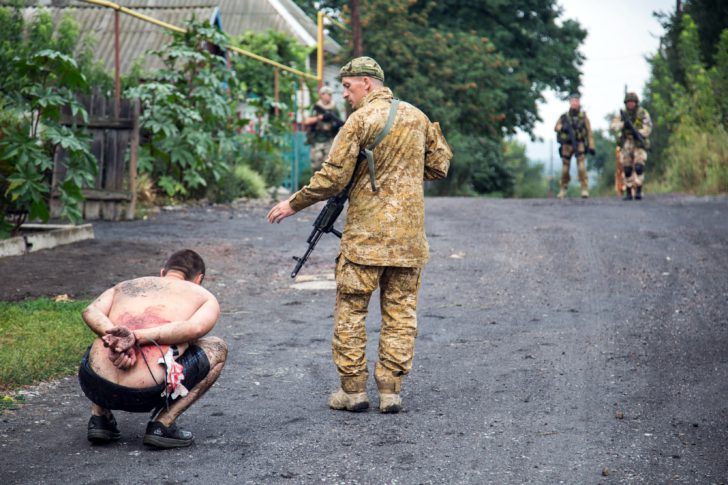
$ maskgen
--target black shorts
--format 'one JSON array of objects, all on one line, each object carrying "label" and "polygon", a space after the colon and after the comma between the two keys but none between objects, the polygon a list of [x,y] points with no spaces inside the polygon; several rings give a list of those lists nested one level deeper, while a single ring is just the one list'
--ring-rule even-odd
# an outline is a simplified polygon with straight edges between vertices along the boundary
[{"label": "black shorts", "polygon": [[[78,376],[80,386],[86,397],[96,404],[107,409],[134,412],[147,412],[165,406],[166,398],[161,395],[165,387],[164,383],[148,388],[132,388],[118,385],[97,375],[91,367],[89,361],[90,346],[80,364]],[[189,391],[208,375],[210,368],[209,360],[203,350],[198,346],[190,345],[184,353],[175,360],[183,367],[184,378],[182,383]]]}]

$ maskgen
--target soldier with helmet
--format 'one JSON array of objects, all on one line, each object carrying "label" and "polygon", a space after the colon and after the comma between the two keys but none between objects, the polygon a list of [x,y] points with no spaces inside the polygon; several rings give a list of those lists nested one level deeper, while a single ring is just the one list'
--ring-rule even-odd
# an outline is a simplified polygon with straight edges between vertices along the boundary
[{"label": "soldier with helmet", "polygon": [[[333,357],[340,380],[340,388],[329,396],[328,404],[333,410],[362,411],[370,407],[367,392],[368,366],[365,353],[367,338],[365,322],[372,293],[379,287],[382,317],[377,360],[374,372],[379,395],[379,411],[385,413],[397,413],[402,407],[400,395],[402,379],[412,368],[417,327],[416,309],[423,267],[428,259],[428,248],[424,225],[424,181],[446,178],[452,153],[437,123],[432,123],[424,113],[411,104],[394,99],[391,90],[384,86],[384,72],[376,61],[368,57],[358,57],[341,67],[340,77],[344,90],[344,97],[354,109],[337,136],[321,170],[314,174],[308,185],[271,209],[267,216],[270,223],[276,223],[311,205],[341,192],[349,181],[353,181],[335,274],[336,282],[336,303],[334,315]],[[364,149],[368,150],[366,159],[359,163],[359,154]]]},{"label": "soldier with helmet", "polygon": [[644,180],[644,173],[650,134],[652,130],[652,123],[649,113],[643,108],[639,106],[639,96],[633,92],[628,92],[625,96],[624,101],[626,109],[615,115],[611,122],[611,129],[619,138],[618,144],[620,148],[622,168],[624,173],[625,191],[623,200],[642,199],[642,187]]},{"label": "soldier with helmet", "polygon": [[561,115],[556,124],[554,129],[557,134],[560,147],[560,155],[562,159],[562,171],[558,198],[562,199],[566,196],[570,177],[570,161],[573,154],[576,158],[582,198],[588,198],[588,178],[585,160],[585,153],[595,154],[593,137],[590,122],[585,112],[581,110],[579,94],[571,94],[569,98],[570,110]]},{"label": "soldier with helmet", "polygon": [[311,164],[312,172],[318,171],[321,167],[332,146],[333,140],[343,123],[341,119],[341,115],[333,100],[333,92],[331,88],[327,86],[323,86],[319,91],[319,99],[314,106],[313,111],[310,116],[303,120],[303,125],[307,126],[309,130],[306,140],[306,143],[311,146],[310,151]]}]

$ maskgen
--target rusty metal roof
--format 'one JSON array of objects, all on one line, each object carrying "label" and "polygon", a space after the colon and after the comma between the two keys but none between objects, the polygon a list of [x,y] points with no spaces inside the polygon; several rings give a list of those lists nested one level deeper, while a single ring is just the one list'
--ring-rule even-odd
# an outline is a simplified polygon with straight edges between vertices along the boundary
[{"label": "rusty metal roof", "polygon": [[[234,37],[248,31],[263,32],[269,30],[281,31],[290,34],[302,44],[311,47],[316,45],[316,26],[292,0],[116,0],[118,4],[158,20],[177,26],[183,26],[186,21],[193,18],[210,22],[218,15],[224,32]],[[78,0],[62,1],[55,0],[51,2],[40,0],[39,4],[49,12],[57,23],[65,15],[70,15],[78,22],[83,33],[95,39],[95,55],[111,73],[114,68],[114,9],[99,7]],[[146,55],[147,51],[161,48],[170,41],[170,32],[164,28],[121,13],[120,17],[121,73],[127,74],[135,61],[141,58],[143,70],[150,71],[163,67],[158,57]],[[341,48],[336,42],[327,37],[324,44],[325,50],[330,53],[337,53]],[[30,7],[25,10],[26,19],[34,16],[39,7]]]}]

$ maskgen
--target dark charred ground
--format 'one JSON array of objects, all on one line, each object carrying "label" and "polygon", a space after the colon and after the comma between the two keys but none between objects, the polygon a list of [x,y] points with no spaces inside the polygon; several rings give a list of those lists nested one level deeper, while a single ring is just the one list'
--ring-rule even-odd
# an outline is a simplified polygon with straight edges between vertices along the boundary
[{"label": "dark charred ground", "polygon": [[[74,376],[27,390],[27,405],[0,416],[0,483],[14,483],[526,483],[726,483],[728,475],[728,200],[724,198],[658,197],[627,203],[614,199],[568,200],[528,200],[428,199],[428,234],[432,252],[420,298],[418,343],[414,367],[403,388],[405,411],[396,415],[334,413],[325,406],[326,394],[338,385],[329,351],[334,290],[298,290],[290,287],[291,256],[301,253],[316,210],[310,209],[276,227],[263,222],[267,206],[192,208],[162,213],[148,221],[95,224],[96,240],[0,261],[0,300],[10,300],[65,293],[77,298],[94,296],[121,279],[156,273],[166,253],[185,246],[199,250],[208,262],[207,287],[220,298],[223,316],[213,332],[231,345],[228,364],[216,386],[179,420],[197,436],[191,448],[157,452],[140,444],[147,416],[116,412],[124,436],[117,445],[90,447],[85,438],[88,407]],[[327,236],[301,274],[331,275],[339,240]],[[378,337],[378,305],[371,303],[368,356],[374,359]],[[375,386],[370,382],[370,396],[376,406]]]}]

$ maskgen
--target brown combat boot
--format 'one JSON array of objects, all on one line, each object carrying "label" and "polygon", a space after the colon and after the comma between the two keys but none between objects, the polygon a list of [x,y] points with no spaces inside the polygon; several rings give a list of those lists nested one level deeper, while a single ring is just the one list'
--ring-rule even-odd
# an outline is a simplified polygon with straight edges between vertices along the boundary
[{"label": "brown combat boot", "polygon": [[587,189],[583,188],[582,190],[581,188],[581,198],[589,198],[589,193]]},{"label": "brown combat boot", "polygon": [[344,410],[354,412],[359,412],[364,411],[369,408],[369,400],[366,392],[352,393],[347,393],[341,388],[329,395],[328,404],[331,409],[340,410]]},{"label": "brown combat boot", "polygon": [[380,412],[385,414],[390,413],[392,414],[400,412],[402,408],[401,399],[400,394],[390,393],[380,393],[380,397],[379,408]]}]

